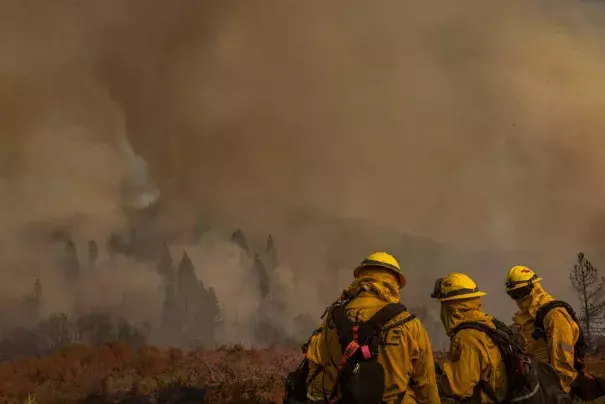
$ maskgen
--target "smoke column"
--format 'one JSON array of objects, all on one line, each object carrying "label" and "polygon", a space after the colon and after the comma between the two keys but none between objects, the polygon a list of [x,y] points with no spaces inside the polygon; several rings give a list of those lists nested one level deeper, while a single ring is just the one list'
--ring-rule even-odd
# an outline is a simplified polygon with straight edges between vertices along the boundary
[{"label": "smoke column", "polygon": [[[158,231],[178,232],[202,211],[212,224],[228,230],[240,227],[260,236],[272,232],[281,243],[285,262],[306,282],[324,282],[330,269],[327,242],[339,239],[337,229],[303,219],[312,213],[330,220],[359,220],[370,235],[377,227],[427,238],[464,251],[532,251],[551,289],[567,294],[567,272],[577,249],[596,249],[602,241],[605,149],[605,101],[604,6],[597,2],[463,0],[455,3],[431,0],[420,3],[386,0],[377,4],[356,0],[317,3],[296,1],[148,1],[143,4],[122,0],[53,2],[4,0],[0,6],[0,212],[4,286],[11,293],[23,293],[36,275],[52,273],[53,266],[31,255],[39,243],[30,228],[65,228],[85,240],[125,227],[124,206],[160,201],[162,209],[156,222]],[[468,264],[468,273],[481,275],[493,301],[503,299],[500,280],[516,258],[508,256],[495,267],[482,268],[480,262],[457,261],[456,254],[439,261],[438,276]],[[369,245],[351,249],[351,265],[372,249]],[[223,297],[241,289],[233,285],[223,288]],[[412,280],[424,268],[408,268]],[[430,279],[418,289],[430,290]],[[336,298],[337,290],[324,292]]]}]

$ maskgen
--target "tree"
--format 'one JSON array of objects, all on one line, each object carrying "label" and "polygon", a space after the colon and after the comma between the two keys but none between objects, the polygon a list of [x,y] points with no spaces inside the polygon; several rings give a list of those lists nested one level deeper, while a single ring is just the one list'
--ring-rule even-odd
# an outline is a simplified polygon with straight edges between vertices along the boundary
[{"label": "tree", "polygon": [[278,264],[278,260],[273,238],[271,234],[269,234],[266,244],[265,253],[267,264],[267,268],[269,272],[273,272],[277,268]]},{"label": "tree", "polygon": [[196,275],[194,266],[186,251],[184,251],[177,272],[177,281],[178,293],[184,301],[185,307],[185,312],[188,312],[193,308],[189,306],[194,302],[196,302],[199,295],[199,281]]},{"label": "tree", "polygon": [[577,292],[581,309],[580,313],[579,320],[583,322],[588,343],[590,344],[591,340],[591,326],[603,318],[605,306],[605,278],[599,278],[597,268],[594,267],[591,262],[586,259],[584,254],[580,252],[577,257],[577,263],[570,275],[570,280],[573,290]]},{"label": "tree", "polygon": [[55,350],[71,341],[71,325],[66,313],[58,313],[50,316],[49,319],[40,326],[40,333],[47,337],[52,350]]},{"label": "tree", "polygon": [[208,291],[209,301],[209,311],[212,315],[212,318],[214,323],[223,321],[221,317],[222,311],[216,295],[216,293],[213,287],[209,287]]},{"label": "tree", "polygon": [[93,345],[100,345],[116,339],[117,335],[113,320],[109,314],[104,312],[93,312],[88,315],[88,319],[91,330],[90,340],[89,343]]},{"label": "tree", "polygon": [[216,315],[213,305],[212,297],[209,292],[205,287],[203,281],[199,281],[199,297],[195,325],[193,329],[195,336],[196,343],[207,348],[214,346],[214,319]]},{"label": "tree", "polygon": [[75,244],[71,238],[66,242],[65,253],[65,276],[67,280],[73,282],[78,280],[80,271],[80,267],[76,249]]},{"label": "tree", "polygon": [[245,237],[243,233],[240,229],[238,229],[232,234],[231,238],[231,242],[237,245],[247,254],[249,253],[249,248]]},{"label": "tree", "polygon": [[119,242],[118,238],[116,234],[111,234],[107,241],[107,245],[106,245],[108,256],[109,256],[114,270],[118,269],[117,268],[117,264],[116,257],[117,259],[117,254],[119,251]]},{"label": "tree", "polygon": [[259,279],[259,287],[261,294],[262,298],[265,299],[268,297],[270,290],[270,280],[265,266],[258,255],[255,255],[254,262],[254,269]]},{"label": "tree", "polygon": [[180,318],[179,301],[177,293],[173,285],[166,285],[165,288],[165,298],[163,302],[162,317],[162,326],[165,330],[170,331],[180,331]]}]

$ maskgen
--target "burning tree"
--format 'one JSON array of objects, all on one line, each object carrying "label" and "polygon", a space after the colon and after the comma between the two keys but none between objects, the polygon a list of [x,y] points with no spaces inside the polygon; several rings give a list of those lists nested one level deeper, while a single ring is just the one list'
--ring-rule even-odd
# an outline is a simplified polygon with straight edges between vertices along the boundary
[{"label": "burning tree", "polygon": [[571,287],[577,292],[581,310],[579,318],[584,324],[585,332],[589,344],[591,340],[591,326],[600,321],[603,317],[605,306],[605,278],[598,276],[598,270],[586,259],[584,254],[580,252],[577,257],[577,263],[570,275]]}]

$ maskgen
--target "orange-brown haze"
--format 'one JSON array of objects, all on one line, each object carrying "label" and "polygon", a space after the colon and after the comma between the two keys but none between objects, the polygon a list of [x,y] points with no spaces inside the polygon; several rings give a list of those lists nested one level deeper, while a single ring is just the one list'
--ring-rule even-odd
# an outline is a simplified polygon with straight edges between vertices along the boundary
[{"label": "orange-brown haze", "polygon": [[[259,246],[269,232],[275,236],[281,263],[281,282],[289,285],[290,315],[309,309],[314,315],[340,292],[334,286],[336,269],[350,268],[372,249],[388,249],[398,254],[410,281],[403,300],[411,306],[427,303],[433,278],[455,269],[469,272],[488,293],[485,306],[508,320],[514,308],[501,290],[506,269],[515,264],[533,265],[545,279],[547,289],[571,300],[567,274],[578,250],[596,251],[602,241],[605,149],[605,56],[602,45],[605,10],[599,3],[551,1],[467,1],[382,2],[222,1],[60,1],[56,2],[4,0],[0,6],[0,211],[3,266],[2,294],[12,298],[29,292],[34,279],[42,276],[48,289],[49,311],[69,308],[74,300],[62,290],[55,249],[34,236],[42,229],[69,229],[83,252],[89,238],[103,240],[109,232],[125,229],[129,220],[122,207],[157,200],[160,208],[151,228],[174,239],[179,232],[189,231],[199,213],[216,231],[196,245],[178,239],[175,258],[187,247],[205,283],[215,286],[220,301],[236,301],[232,314],[258,306],[258,293],[249,287],[249,273],[235,261],[238,250],[223,237],[240,226]],[[83,290],[103,280],[109,293],[88,294],[95,304],[114,304],[125,291],[135,293],[158,288],[159,278],[134,259],[122,264],[133,269],[114,285],[105,275],[87,274],[82,282]],[[137,316],[154,316],[162,297],[158,294]],[[416,239],[413,249],[403,233],[431,240]],[[605,256],[590,257],[597,266]],[[340,277],[341,288],[351,278]]]}]

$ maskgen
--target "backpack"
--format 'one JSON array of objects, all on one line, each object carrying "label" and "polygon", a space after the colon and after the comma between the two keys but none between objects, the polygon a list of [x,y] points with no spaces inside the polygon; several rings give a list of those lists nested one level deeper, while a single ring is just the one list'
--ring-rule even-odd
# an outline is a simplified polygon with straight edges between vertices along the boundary
[{"label": "backpack", "polygon": [[557,373],[551,365],[535,361],[524,354],[522,349],[513,342],[514,333],[510,328],[500,321],[493,319],[495,329],[486,324],[477,322],[469,322],[460,324],[454,331],[453,336],[462,329],[473,329],[485,333],[499,348],[506,370],[508,389],[506,397],[502,401],[497,399],[495,392],[486,380],[480,380],[477,387],[485,393],[494,403],[501,404],[507,403],[524,404],[572,404],[572,398],[562,390]]},{"label": "backpack", "polygon": [[[405,306],[397,303],[392,303],[385,306],[373,315],[369,320],[362,322],[350,320],[346,313],[346,305],[342,304],[333,308],[331,316],[336,327],[342,354],[338,369],[338,375],[329,399],[324,398],[325,401],[334,404],[382,404],[385,387],[385,373],[383,367],[377,360],[383,332],[413,320],[416,316],[412,315],[386,328],[384,327],[389,321],[401,313],[407,310]],[[336,398],[340,390],[340,399]]]},{"label": "backpack", "polygon": [[544,324],[544,320],[546,316],[552,309],[561,307],[565,309],[576,324],[578,324],[579,330],[578,340],[574,346],[574,367],[578,373],[578,376],[571,386],[572,393],[585,401],[592,401],[605,395],[605,379],[589,374],[585,369],[584,358],[588,348],[582,328],[572,307],[568,304],[562,301],[554,300],[542,306],[538,309],[534,323],[534,331],[531,336],[536,340],[541,339],[547,340],[547,336]]},{"label": "backpack", "polygon": [[[302,352],[305,356],[296,369],[288,374],[285,380],[283,404],[298,404],[307,403],[307,394],[308,384],[307,380],[313,381],[323,369],[319,366],[309,380],[309,361],[306,355],[311,338],[323,331],[322,326],[314,331],[308,341],[302,347]],[[347,291],[343,291],[342,299],[335,302],[328,306],[321,318],[322,319],[329,313],[333,311],[336,306],[346,304],[350,301],[351,296],[348,295]]]},{"label": "backpack", "polygon": [[[309,374],[309,361],[306,355],[309,341],[302,346],[302,351],[305,355],[304,358],[296,369],[288,374],[285,381],[285,394],[282,403],[285,404],[301,404],[307,402],[307,381]],[[319,367],[313,374],[310,381],[312,381],[320,372],[323,368]],[[312,336],[322,331],[321,327],[320,329],[314,331]]]},{"label": "backpack", "polygon": [[584,369],[584,357],[588,348],[582,328],[572,307],[568,304],[562,301],[554,300],[542,306],[537,310],[534,322],[534,331],[532,334],[532,339],[537,340],[542,339],[547,340],[547,335],[544,326],[544,320],[546,316],[552,309],[559,308],[564,308],[568,313],[572,319],[579,326],[579,336],[574,348],[574,367],[578,372],[582,372]]}]

